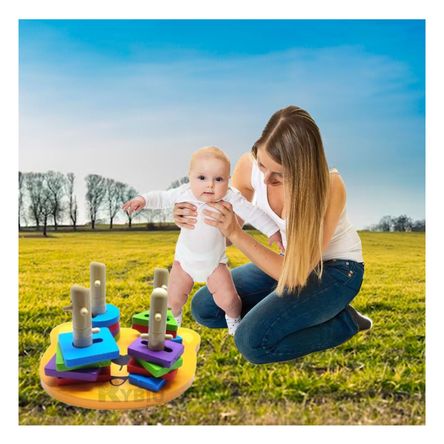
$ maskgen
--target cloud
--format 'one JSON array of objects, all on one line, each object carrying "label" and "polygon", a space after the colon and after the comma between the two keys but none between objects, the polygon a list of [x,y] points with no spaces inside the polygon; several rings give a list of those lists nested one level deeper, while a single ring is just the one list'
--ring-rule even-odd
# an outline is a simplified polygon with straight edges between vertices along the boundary
[{"label": "cloud", "polygon": [[[274,111],[290,104],[296,104],[310,111],[321,129],[329,158],[344,174],[350,186],[358,186],[364,176],[370,185],[375,178],[398,197],[414,186],[416,190],[423,181],[424,148],[421,79],[417,79],[407,64],[385,56],[370,54],[355,45],[314,50],[296,49],[266,54],[218,57],[193,51],[164,61],[150,61],[148,53],[142,51],[134,60],[114,61],[101,57],[96,65],[89,54],[84,64],[79,55],[57,67],[47,61],[39,64],[26,63],[21,67],[20,100],[20,167],[25,170],[56,169],[84,173],[97,172],[137,186],[140,191],[156,188],[163,188],[186,171],[189,155],[197,147],[208,144],[220,145],[234,160],[249,149]],[[372,212],[386,213],[390,208],[376,205]],[[380,201],[377,192],[366,195],[369,201]]]}]

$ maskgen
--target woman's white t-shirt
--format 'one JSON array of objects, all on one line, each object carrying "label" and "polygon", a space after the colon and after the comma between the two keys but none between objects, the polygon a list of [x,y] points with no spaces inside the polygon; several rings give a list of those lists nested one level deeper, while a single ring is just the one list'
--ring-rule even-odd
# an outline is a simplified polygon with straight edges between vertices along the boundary
[{"label": "woman's white t-shirt", "polygon": [[[363,262],[362,250],[362,246],[360,238],[356,230],[350,222],[347,216],[346,208],[344,207],[334,233],[327,247],[322,256],[323,261],[334,259],[352,260],[358,262]],[[269,215],[276,223],[279,227],[285,248],[287,243],[286,234],[286,222],[275,213],[269,205],[267,193],[267,187],[264,181],[264,176],[257,164],[256,160],[253,159],[251,179],[251,184],[255,192],[253,202],[256,205]],[[337,169],[330,172],[337,173]]]}]

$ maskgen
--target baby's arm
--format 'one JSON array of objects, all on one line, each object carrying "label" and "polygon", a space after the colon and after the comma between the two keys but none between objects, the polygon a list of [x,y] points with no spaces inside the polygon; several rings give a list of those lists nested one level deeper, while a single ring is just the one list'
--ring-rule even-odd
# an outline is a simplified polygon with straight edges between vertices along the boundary
[{"label": "baby's arm", "polygon": [[180,186],[180,187],[168,190],[151,191],[147,193],[139,195],[127,202],[122,207],[122,209],[130,213],[144,209],[167,209],[172,207],[177,201],[187,184]]},{"label": "baby's arm", "polygon": [[285,251],[282,240],[281,234],[278,226],[271,217],[258,207],[252,204],[241,195],[236,189],[232,189],[227,195],[225,199],[232,204],[234,212],[240,216],[245,222],[249,223],[266,235],[269,239],[269,245],[276,243],[282,253]]},{"label": "baby's arm", "polygon": [[227,194],[225,199],[232,204],[234,212],[240,216],[245,222],[250,224],[263,233],[268,237],[270,237],[280,229],[271,217],[258,207],[252,204],[247,200],[236,190],[233,189]]},{"label": "baby's arm", "polygon": [[172,207],[176,201],[175,199],[177,195],[177,188],[169,190],[163,191],[151,191],[140,196],[144,199],[145,203],[143,209],[167,209]]}]

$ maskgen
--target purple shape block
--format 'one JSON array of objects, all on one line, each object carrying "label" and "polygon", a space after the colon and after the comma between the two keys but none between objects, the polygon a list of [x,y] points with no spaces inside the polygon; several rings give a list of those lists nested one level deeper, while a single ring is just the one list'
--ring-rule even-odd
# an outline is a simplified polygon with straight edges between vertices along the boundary
[{"label": "purple shape block", "polygon": [[102,368],[81,369],[69,371],[57,371],[56,366],[56,355],[54,355],[49,362],[45,365],[45,375],[53,377],[74,379],[77,380],[88,381],[92,382],[97,381],[101,373]]},{"label": "purple shape block", "polygon": [[184,351],[184,347],[182,344],[174,342],[170,340],[166,340],[164,344],[164,350],[158,351],[150,350],[147,346],[148,341],[138,337],[128,348],[128,354],[132,356],[161,366],[168,369],[173,363],[177,361]]}]

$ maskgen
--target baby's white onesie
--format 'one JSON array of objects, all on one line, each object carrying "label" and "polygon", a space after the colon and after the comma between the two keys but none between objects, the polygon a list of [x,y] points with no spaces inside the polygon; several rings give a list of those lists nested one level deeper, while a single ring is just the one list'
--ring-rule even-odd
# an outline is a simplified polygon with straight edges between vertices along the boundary
[{"label": "baby's white onesie", "polygon": [[[141,195],[146,201],[145,209],[165,209],[172,208],[176,202],[190,202],[197,207],[197,221],[194,229],[181,229],[175,252],[175,260],[179,262],[184,271],[190,275],[194,282],[206,282],[219,263],[227,263],[228,259],[225,253],[226,247],[225,238],[218,228],[205,224],[203,210],[217,211],[217,210],[198,200],[192,192],[189,183],[176,188],[164,191],[152,191]],[[234,212],[240,216],[245,222],[249,223],[268,237],[277,232],[279,228],[272,218],[263,211],[246,200],[237,189],[230,188],[222,200],[226,201],[232,204]]]}]

